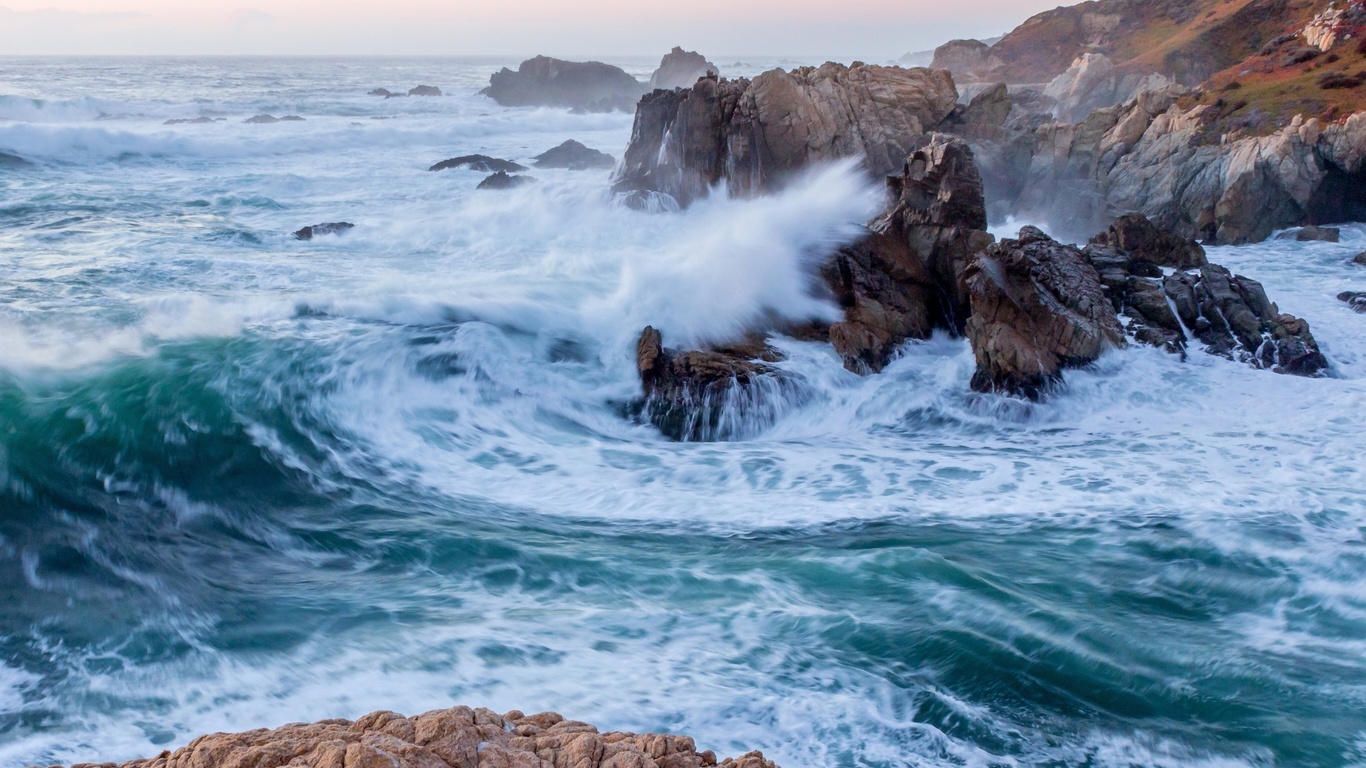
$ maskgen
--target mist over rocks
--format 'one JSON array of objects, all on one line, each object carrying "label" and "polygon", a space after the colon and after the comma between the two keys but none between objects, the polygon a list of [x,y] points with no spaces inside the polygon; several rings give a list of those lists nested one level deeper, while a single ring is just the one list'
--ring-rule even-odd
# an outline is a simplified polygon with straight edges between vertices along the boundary
[{"label": "mist over rocks", "polygon": [[534,177],[522,175],[512,175],[505,171],[497,171],[477,184],[476,190],[511,190],[531,185],[537,181]]},{"label": "mist over rocks", "polygon": [[719,75],[720,69],[699,53],[692,51],[685,51],[680,47],[675,47],[661,59],[660,65],[652,75],[649,84],[650,90],[684,88],[689,88],[702,77]]},{"label": "mist over rocks", "polygon": [[517,71],[505,68],[491,76],[490,85],[480,92],[503,106],[515,107],[532,106],[559,107],[591,112],[629,111],[649,88],[618,67],[599,62],[572,62],[540,56],[522,62]]},{"label": "mist over rocks", "polygon": [[814,163],[861,157],[869,174],[876,177],[896,172],[917,140],[940,124],[955,108],[958,96],[950,75],[945,71],[856,64],[850,66],[828,63],[818,67],[768,71],[751,80],[704,77],[688,89],[652,92],[639,102],[631,139],[612,190],[637,207],[687,206],[724,181],[732,195],[744,197],[776,189]]},{"label": "mist over rocks", "polygon": [[585,768],[778,768],[757,751],[718,762],[715,752],[698,750],[694,740],[686,736],[603,732],[586,723],[566,719],[554,712],[528,715],[516,710],[501,715],[484,708],[454,707],[408,718],[394,712],[378,711],[354,721],[337,719],[229,734],[204,735],[181,748],[150,758],[122,763],[79,764],[73,768],[227,768],[234,766],[261,768],[479,768],[554,768],[561,765]]}]

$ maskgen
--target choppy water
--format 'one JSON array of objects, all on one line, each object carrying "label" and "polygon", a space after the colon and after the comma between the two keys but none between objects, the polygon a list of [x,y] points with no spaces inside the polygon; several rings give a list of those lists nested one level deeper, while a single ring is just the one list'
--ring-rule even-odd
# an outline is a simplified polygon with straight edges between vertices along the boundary
[{"label": "choppy water", "polygon": [[[1067,377],[1068,391],[1042,406],[968,395],[972,353],[957,339],[911,345],[885,375],[860,380],[819,345],[787,345],[807,389],[742,442],[675,445],[623,415],[636,391],[632,342],[647,322],[676,342],[720,334],[767,310],[802,315],[831,311],[805,297],[802,269],[869,213],[872,193],[839,167],[776,199],[708,202],[682,215],[642,215],[610,204],[605,174],[533,170],[544,184],[510,193],[474,193],[481,174],[424,170],[445,157],[473,152],[524,160],[571,137],[619,156],[631,117],[503,109],[474,94],[501,60],[0,60],[0,150],[32,160],[32,168],[0,168],[0,766],[146,756],[201,734],[390,709],[411,713],[457,703],[560,712],[610,728],[686,732],[720,753],[759,747],[787,766],[1366,766],[1366,320],[1332,297],[1366,282],[1349,258],[1366,247],[1366,228],[1351,228],[1343,245],[1280,243],[1215,251],[1212,258],[1264,282],[1282,309],[1308,318],[1335,367],[1334,379],[1285,378],[1197,353],[1186,365],[1156,350],[1128,349]],[[357,223],[351,235],[299,243],[289,231],[335,219]],[[366,90],[442,86],[448,98],[378,100]],[[258,112],[302,114],[308,122],[260,126],[241,123]],[[199,114],[229,118],[213,125],[162,126]]]}]

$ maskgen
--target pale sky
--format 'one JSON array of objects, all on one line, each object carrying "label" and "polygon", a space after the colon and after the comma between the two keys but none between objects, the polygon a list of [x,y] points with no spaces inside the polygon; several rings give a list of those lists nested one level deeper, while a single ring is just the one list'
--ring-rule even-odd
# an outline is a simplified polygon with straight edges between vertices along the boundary
[{"label": "pale sky", "polygon": [[984,37],[1003,33],[1038,11],[1057,6],[1060,0],[679,0],[669,3],[639,0],[0,0],[0,54],[417,54],[426,55],[545,54],[571,57],[657,55],[678,44],[716,58],[739,55],[772,56],[822,56],[838,60],[862,59],[874,62],[929,48],[956,37]]}]

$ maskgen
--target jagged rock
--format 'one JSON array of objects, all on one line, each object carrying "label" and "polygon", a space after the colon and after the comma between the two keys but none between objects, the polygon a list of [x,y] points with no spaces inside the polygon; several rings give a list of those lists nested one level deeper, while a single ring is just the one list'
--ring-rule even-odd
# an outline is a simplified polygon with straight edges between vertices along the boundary
[{"label": "jagged rock", "polygon": [[965,327],[978,364],[971,384],[975,391],[1008,393],[1038,399],[1060,378],[1063,369],[1093,363],[1106,349],[1125,346],[1124,334],[1097,274],[1078,248],[1058,243],[1031,226],[1020,231],[1019,239],[1002,241],[977,256],[967,268],[965,279],[970,296],[972,313]]},{"label": "jagged rock", "polygon": [[1345,302],[1354,310],[1361,313],[1366,313],[1366,292],[1349,292],[1338,293],[1338,300]]},{"label": "jagged rock", "polygon": [[299,240],[312,240],[315,236],[334,235],[342,234],[354,228],[354,224],[347,222],[332,222],[306,227],[294,233],[295,238]]},{"label": "jagged rock", "polygon": [[1118,218],[1107,230],[1092,238],[1091,243],[1095,245],[1110,246],[1125,253],[1131,261],[1184,270],[1202,267],[1208,263],[1206,252],[1200,244],[1192,239],[1184,238],[1160,229],[1142,214],[1132,213]]},{"label": "jagged rock", "polygon": [[203,124],[210,124],[216,121],[213,118],[204,116],[194,118],[172,119],[165,121],[164,125]]},{"label": "jagged rock", "polygon": [[495,158],[480,154],[474,154],[449,159],[438,163],[428,169],[432,172],[458,168],[465,168],[469,170],[487,173],[503,172],[508,173],[517,173],[529,170],[527,167],[511,161]]},{"label": "jagged rock", "polygon": [[408,91],[408,96],[437,97],[444,96],[440,88],[426,85],[420,85],[413,88]]},{"label": "jagged rock", "polygon": [[478,190],[506,190],[518,188],[536,183],[536,179],[529,176],[511,175],[504,171],[497,171],[483,180],[477,187]]},{"label": "jagged rock", "polygon": [[764,334],[752,334],[736,343],[713,346],[703,350],[681,351],[664,348],[661,332],[647,326],[637,344],[637,367],[645,394],[639,412],[671,439],[679,441],[716,441],[748,436],[759,428],[771,425],[782,402],[803,397],[800,380],[771,365],[782,360],[782,355],[768,344]]},{"label": "jagged rock", "polygon": [[280,122],[280,119],[270,114],[259,114],[243,121],[248,124],[272,124]]},{"label": "jagged rock", "polygon": [[654,200],[685,207],[723,180],[736,196],[751,196],[777,187],[814,163],[849,157],[862,157],[869,174],[880,176],[896,172],[917,142],[953,112],[958,96],[951,77],[946,71],[828,63],[819,67],[769,71],[751,80],[700,79],[691,89],[653,92],[639,103],[631,140],[613,187],[631,203],[644,207]]},{"label": "jagged rock", "polygon": [[[555,768],[704,768],[718,765],[716,755],[711,750],[699,752],[692,737],[669,735],[640,735],[618,732],[603,733],[587,723],[567,720],[553,711],[529,716],[517,710],[501,715],[483,708],[454,707],[408,718],[382,710],[353,721],[338,719],[230,734],[205,735],[178,750],[163,752],[159,757],[123,763],[82,764],[74,768],[227,768],[235,766],[261,768],[461,768]],[[778,768],[760,753],[754,752],[718,763],[721,768]]]},{"label": "jagged rock", "polygon": [[610,155],[587,147],[581,143],[574,140],[567,140],[562,144],[534,158],[534,165],[539,168],[578,170],[601,169],[610,169],[616,166],[616,160]]},{"label": "jagged rock", "polygon": [[1183,324],[1194,332],[1211,353],[1282,373],[1307,376],[1317,375],[1328,367],[1306,322],[1291,315],[1281,314],[1275,304],[1269,301],[1261,284],[1244,276],[1236,276],[1218,264],[1209,264],[1196,271],[1174,273],[1164,279],[1164,290],[1173,303]]},{"label": "jagged rock", "polygon": [[701,78],[709,75],[718,76],[719,69],[698,52],[685,51],[679,47],[674,47],[670,53],[664,56],[658,69],[652,74],[649,85],[651,90],[661,89],[670,90],[677,88],[690,88]]},{"label": "jagged rock", "polygon": [[491,77],[490,86],[480,92],[504,106],[538,106],[559,107],[601,112],[630,109],[648,88],[620,68],[599,62],[570,62],[539,56],[522,63],[516,72],[505,68]]},{"label": "jagged rock", "polygon": [[1069,122],[1081,122],[1095,110],[1123,103],[1141,93],[1163,88],[1173,84],[1170,79],[1158,73],[1142,74],[1120,72],[1109,58],[1102,54],[1086,53],[1077,59],[1068,70],[1054,78],[1044,90],[1044,95],[1055,101],[1054,113],[1057,118]]}]

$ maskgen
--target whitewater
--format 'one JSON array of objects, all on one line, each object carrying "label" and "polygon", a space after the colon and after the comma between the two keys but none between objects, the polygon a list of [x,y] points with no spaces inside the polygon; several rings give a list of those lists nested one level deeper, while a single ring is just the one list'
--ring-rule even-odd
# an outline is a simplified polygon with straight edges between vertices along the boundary
[{"label": "whitewater", "polygon": [[[634,417],[636,337],[649,324],[679,345],[723,338],[761,317],[830,317],[838,310],[809,292],[810,267],[855,235],[881,198],[849,165],[822,168],[775,197],[744,201],[717,195],[679,214],[634,212],[611,199],[607,171],[530,170],[538,185],[506,192],[475,191],[484,174],[427,167],[474,152],[523,162],[571,138],[620,158],[633,118],[498,106],[477,93],[506,59],[0,59],[0,150],[31,164],[0,163],[0,767],[151,757],[197,736],[390,709],[409,714],[457,704],[560,713],[608,729],[684,733],[723,755],[757,748],[785,766],[1366,766],[1366,319],[1334,296],[1366,287],[1366,226],[1347,225],[1340,244],[1283,241],[1211,250],[1210,259],[1261,282],[1282,310],[1307,319],[1333,367],[1326,378],[1284,377],[1192,350],[1189,360],[1134,346],[1067,375],[1062,391],[1040,404],[969,392],[974,359],[966,341],[945,336],[909,344],[882,376],[856,377],[825,345],[779,341],[804,389],[746,420],[726,442],[672,443]],[[332,220],[357,224],[348,234],[298,242],[292,231]],[[440,86],[442,98],[377,99],[368,90]],[[754,60],[724,65],[728,75],[811,62]],[[302,115],[304,122],[244,124],[259,113]],[[614,61],[645,80],[656,61]],[[167,119],[226,118],[168,127]]]}]

